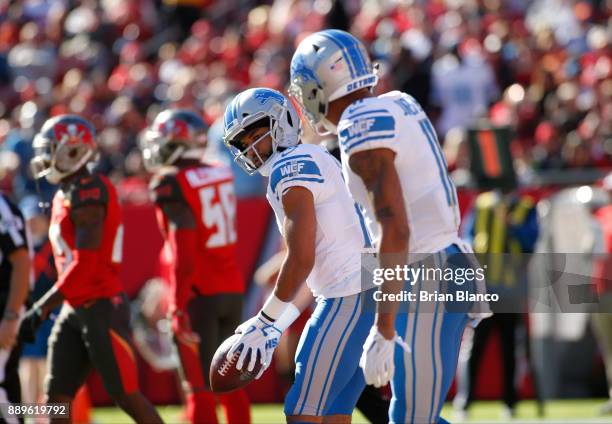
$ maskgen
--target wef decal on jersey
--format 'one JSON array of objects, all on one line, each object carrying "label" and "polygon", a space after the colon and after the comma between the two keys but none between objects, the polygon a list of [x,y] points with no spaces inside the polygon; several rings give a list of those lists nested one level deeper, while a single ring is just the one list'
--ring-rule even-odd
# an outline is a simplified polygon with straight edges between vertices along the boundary
[{"label": "wef decal on jersey", "polygon": [[[312,181],[321,179],[321,171],[315,162],[311,160],[297,160],[293,158],[287,158],[287,159],[279,161],[280,163],[273,170],[270,177],[270,185],[273,192],[276,192],[276,189],[279,183],[299,180],[302,181]],[[309,157],[309,155],[303,155]]]},{"label": "wef decal on jersey", "polygon": [[306,163],[302,162],[291,162],[286,165],[281,167],[280,169],[281,175],[281,177],[298,175],[303,169]]},{"label": "wef decal on jersey", "polygon": [[347,153],[353,148],[366,142],[373,140],[389,139],[394,137],[395,123],[395,119],[385,110],[362,111],[354,116],[358,116],[366,114],[381,113],[386,114],[381,116],[364,117],[352,122],[347,126],[339,130],[339,144],[344,147]]},{"label": "wef decal on jersey", "polygon": [[347,128],[348,134],[350,138],[354,137],[362,133],[369,131],[376,121],[375,119],[364,119],[366,120],[361,120],[355,123],[351,126]]}]

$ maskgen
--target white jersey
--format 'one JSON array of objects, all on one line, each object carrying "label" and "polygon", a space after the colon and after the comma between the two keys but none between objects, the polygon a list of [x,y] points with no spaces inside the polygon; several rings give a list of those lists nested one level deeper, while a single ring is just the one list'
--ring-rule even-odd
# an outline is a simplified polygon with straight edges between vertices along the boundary
[{"label": "white jersey", "polygon": [[455,127],[465,128],[471,126],[477,117],[486,115],[490,101],[497,98],[499,92],[493,71],[487,62],[476,57],[466,58],[463,63],[459,63],[453,56],[446,55],[436,61],[432,69],[432,98],[443,108],[438,124],[441,134],[445,134],[451,129]]},{"label": "white jersey", "polygon": [[364,207],[368,227],[376,242],[379,240],[378,227],[373,207],[367,195],[366,189],[360,177],[351,171],[348,165],[350,155],[371,149],[386,148],[396,152],[395,165],[402,187],[410,232],[409,253],[429,253],[436,252],[459,240],[458,231],[460,220],[456,191],[447,171],[447,166],[433,127],[420,105],[409,95],[396,91],[377,97],[365,98],[352,104],[343,112],[338,127],[338,133],[344,173],[349,189],[355,200]]},{"label": "white jersey", "polygon": [[301,144],[274,155],[271,160],[270,175],[267,191],[267,198],[274,211],[278,227],[282,234],[285,215],[282,203],[282,195],[291,187],[297,186],[307,188],[313,195],[317,223],[315,249],[315,264],[306,282],[314,295],[329,298],[341,297],[356,294],[362,291],[360,277],[361,253],[367,239],[364,233],[365,227],[360,221],[360,214],[344,183],[340,164],[330,153],[321,146],[305,144]]}]

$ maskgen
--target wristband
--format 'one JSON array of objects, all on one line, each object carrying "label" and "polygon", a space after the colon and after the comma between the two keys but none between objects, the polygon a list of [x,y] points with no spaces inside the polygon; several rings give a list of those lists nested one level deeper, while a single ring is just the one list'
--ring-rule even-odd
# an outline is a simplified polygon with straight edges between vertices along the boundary
[{"label": "wristband", "polygon": [[301,313],[299,309],[292,303],[288,303],[288,305],[283,313],[275,322],[275,326],[282,332],[283,332],[299,317]]},{"label": "wristband", "polygon": [[280,300],[273,292],[268,298],[263,307],[261,313],[267,318],[275,322],[283,313],[287,307],[291,303]]}]

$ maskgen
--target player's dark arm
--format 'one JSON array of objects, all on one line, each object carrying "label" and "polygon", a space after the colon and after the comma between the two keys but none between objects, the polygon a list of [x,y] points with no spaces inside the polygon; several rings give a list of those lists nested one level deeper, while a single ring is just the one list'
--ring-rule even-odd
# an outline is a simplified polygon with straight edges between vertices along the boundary
[{"label": "player's dark arm", "polygon": [[316,220],[313,195],[308,189],[301,187],[291,187],[284,194],[282,199],[285,216],[283,227],[283,232],[287,247],[287,252],[278,276],[274,293],[279,300],[286,302],[292,301],[297,291],[303,284],[313,268],[315,260]]},{"label": "player's dark arm", "polygon": [[104,222],[105,216],[105,206],[98,204],[93,204],[80,207],[72,210],[71,216],[75,229],[75,245],[77,250],[97,250],[101,245],[103,237]]},{"label": "player's dark arm", "polygon": [[184,309],[192,289],[193,282],[191,277],[195,268],[197,240],[195,231],[196,225],[195,218],[189,206],[186,202],[178,200],[164,201],[159,203],[162,211],[169,223],[169,231],[167,235],[168,239],[173,255],[172,273],[175,307],[180,310]]},{"label": "player's dark arm", "polygon": [[63,293],[72,290],[77,286],[82,285],[84,281],[89,281],[97,275],[98,260],[96,251],[101,245],[103,236],[105,213],[105,207],[101,204],[87,204],[71,210],[71,217],[75,230],[75,245],[76,249],[72,251],[72,261],[59,277],[56,283],[40,300],[36,302],[36,306],[41,308],[42,316],[47,317],[48,313],[62,303],[64,297]]},{"label": "player's dark arm", "polygon": [[[362,179],[375,210],[376,218],[380,227],[381,238],[378,248],[380,255],[380,266],[384,268],[394,268],[398,265],[402,266],[406,264],[409,238],[409,230],[407,214],[405,209],[403,191],[394,163],[395,153],[389,149],[383,148],[354,153],[349,160],[349,167]],[[389,339],[393,338],[395,331],[394,325],[397,308],[397,302],[378,302],[377,325],[381,334]],[[401,284],[387,282],[382,285],[383,293],[398,293],[401,289]]]}]

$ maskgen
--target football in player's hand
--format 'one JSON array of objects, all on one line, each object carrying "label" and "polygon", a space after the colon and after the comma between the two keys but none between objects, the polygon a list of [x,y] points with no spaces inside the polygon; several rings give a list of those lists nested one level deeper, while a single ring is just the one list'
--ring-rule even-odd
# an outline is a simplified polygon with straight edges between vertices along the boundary
[{"label": "football in player's hand", "polygon": [[228,392],[242,388],[249,384],[259,372],[262,366],[262,358],[258,357],[254,370],[250,372],[247,369],[249,358],[248,354],[241,371],[235,368],[242,348],[240,346],[234,353],[229,360],[226,357],[228,352],[235,342],[240,336],[240,334],[234,334],[223,342],[216,351],[212,360],[210,370],[210,383],[212,391],[216,393],[221,393]]}]

